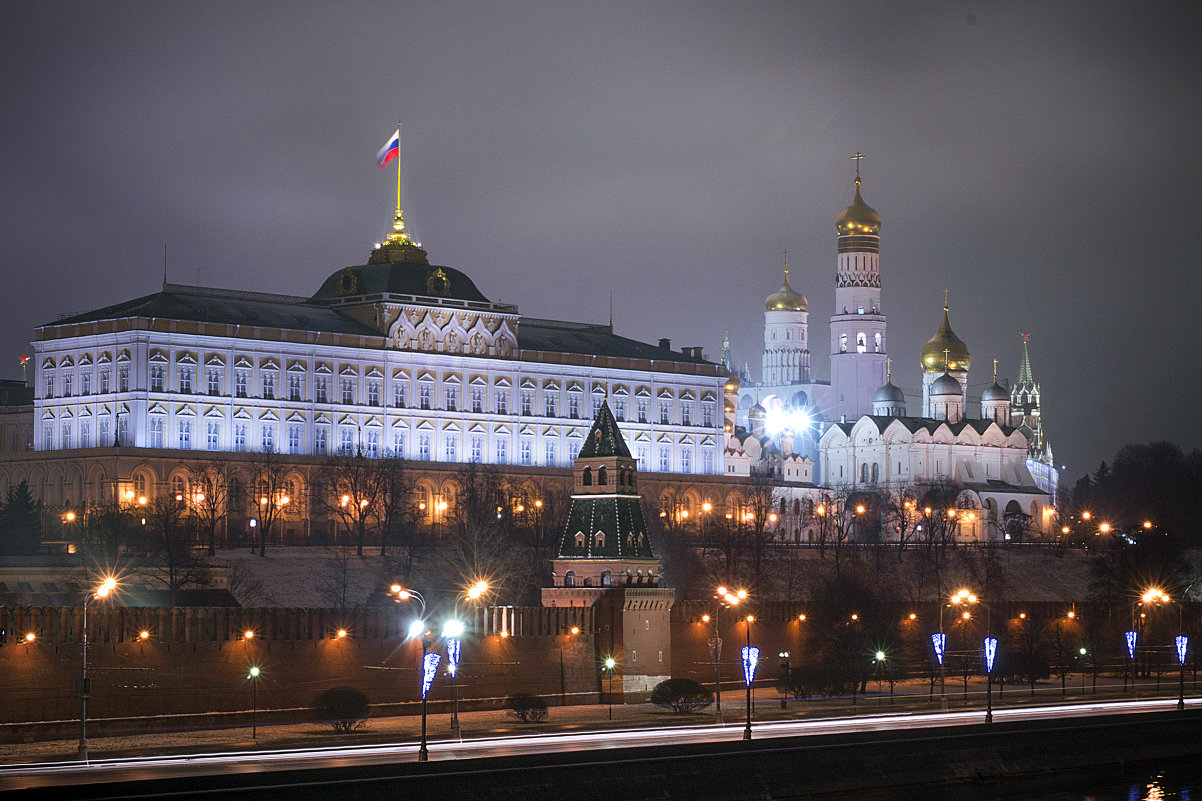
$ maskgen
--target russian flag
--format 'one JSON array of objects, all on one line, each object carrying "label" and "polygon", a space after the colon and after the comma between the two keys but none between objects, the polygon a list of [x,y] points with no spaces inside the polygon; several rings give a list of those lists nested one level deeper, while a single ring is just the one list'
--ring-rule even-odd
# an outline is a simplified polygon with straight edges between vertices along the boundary
[{"label": "russian flag", "polygon": [[388,162],[399,156],[399,127],[384,146],[377,152],[377,161],[380,168],[384,167]]}]

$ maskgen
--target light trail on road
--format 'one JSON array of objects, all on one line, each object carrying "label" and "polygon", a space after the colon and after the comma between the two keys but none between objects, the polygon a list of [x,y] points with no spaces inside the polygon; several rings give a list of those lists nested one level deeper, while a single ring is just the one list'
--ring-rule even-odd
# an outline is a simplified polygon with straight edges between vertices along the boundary
[{"label": "light trail on road", "polygon": [[[182,755],[98,759],[89,761],[28,763],[0,767],[0,791],[50,787],[69,784],[149,780],[195,776],[260,773],[275,771],[355,767],[416,761],[418,742],[407,741],[387,744],[201,753]],[[743,721],[732,723],[474,738],[462,741],[429,741],[430,761],[470,760],[475,758],[737,741],[742,739]],[[860,716],[754,723],[754,738],[763,739],[962,726],[984,724],[983,709],[951,712],[869,714]],[[1005,721],[1035,721],[1176,710],[1176,698],[994,708],[994,723]],[[1187,699],[1187,707],[1202,708],[1202,699]]]}]

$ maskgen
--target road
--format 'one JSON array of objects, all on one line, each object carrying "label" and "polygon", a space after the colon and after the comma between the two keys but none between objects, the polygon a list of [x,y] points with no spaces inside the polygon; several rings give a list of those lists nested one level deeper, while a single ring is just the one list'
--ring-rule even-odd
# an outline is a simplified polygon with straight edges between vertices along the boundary
[{"label": "road", "polygon": [[[52,788],[56,786],[156,780],[187,777],[389,765],[416,761],[418,743],[410,741],[376,745],[202,753],[179,756],[154,756],[72,762],[32,763],[0,767],[0,791]],[[428,745],[431,762],[638,747],[698,744],[740,740],[743,735],[744,724],[733,721],[724,725],[714,724],[478,738],[460,742],[436,741]],[[983,711],[883,714],[848,717],[756,723],[752,737],[760,739],[978,725],[984,722]],[[1173,711],[1177,707],[1174,699],[1153,699],[995,708],[994,723],[1071,719],[1091,716]],[[1189,709],[1202,709],[1202,699],[1187,700]]]}]

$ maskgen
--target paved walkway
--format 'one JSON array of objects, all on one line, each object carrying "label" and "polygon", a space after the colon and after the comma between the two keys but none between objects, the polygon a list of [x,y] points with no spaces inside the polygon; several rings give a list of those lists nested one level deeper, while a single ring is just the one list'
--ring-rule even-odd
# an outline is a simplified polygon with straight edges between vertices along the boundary
[{"label": "paved walkway", "polygon": [[[89,737],[90,758],[272,748],[311,747],[416,741],[420,736],[420,715],[371,717],[363,728],[347,734],[335,734],[329,727],[312,723],[258,724],[255,739],[249,726]],[[647,704],[616,705],[612,708],[602,705],[550,706],[547,720],[539,724],[522,724],[502,710],[460,711],[461,736],[465,739],[521,733],[667,726],[716,720],[711,706],[699,713],[683,717]],[[753,709],[755,721],[930,711],[940,709],[938,686],[932,694],[926,681],[899,682],[890,697],[888,684],[869,683],[869,695],[852,698],[790,700],[782,710],[780,695],[771,687],[756,690]],[[1083,690],[1080,677],[1071,677],[1063,694],[1058,681],[1039,683],[1033,698],[1027,686],[1008,685],[1001,691],[995,683],[992,696],[995,707],[1040,703],[1077,702],[1136,697],[1122,691],[1122,683],[1102,676],[1095,695],[1089,676]],[[71,760],[77,758],[77,739],[0,745],[0,764]],[[985,682],[971,678],[966,695],[962,678],[947,681],[947,703],[951,711],[976,709],[984,711]],[[745,721],[745,694],[732,688],[723,691],[722,710],[727,726]],[[432,745],[451,738],[451,714],[441,712],[428,715],[428,739]],[[1157,692],[1153,682],[1141,683],[1138,698],[1176,697],[1176,682],[1164,680]],[[1187,694],[1198,693],[1187,679]]]}]

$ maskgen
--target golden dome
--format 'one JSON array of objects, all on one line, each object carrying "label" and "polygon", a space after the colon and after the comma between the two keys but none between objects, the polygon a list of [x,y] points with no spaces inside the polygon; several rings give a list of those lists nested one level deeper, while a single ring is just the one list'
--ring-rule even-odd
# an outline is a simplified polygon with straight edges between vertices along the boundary
[{"label": "golden dome", "polygon": [[788,281],[788,272],[786,268],[784,281],[781,289],[767,297],[765,304],[765,311],[796,311],[803,312],[807,310],[807,303],[806,298],[792,289]]},{"label": "golden dome", "polygon": [[968,372],[971,364],[971,354],[965,343],[956,336],[951,328],[948,316],[948,310],[945,305],[943,320],[937,332],[923,347],[921,353],[921,361],[924,372],[935,373],[944,371],[946,357],[946,370]]},{"label": "golden dome", "polygon": [[840,236],[853,235],[878,235],[881,227],[881,216],[863,201],[860,191],[860,181],[857,176],[855,193],[852,203],[838,214],[836,220],[837,231]]},{"label": "golden dome", "polygon": [[740,379],[732,372],[727,375],[724,385],[724,391],[728,393],[737,393],[741,386]]}]

